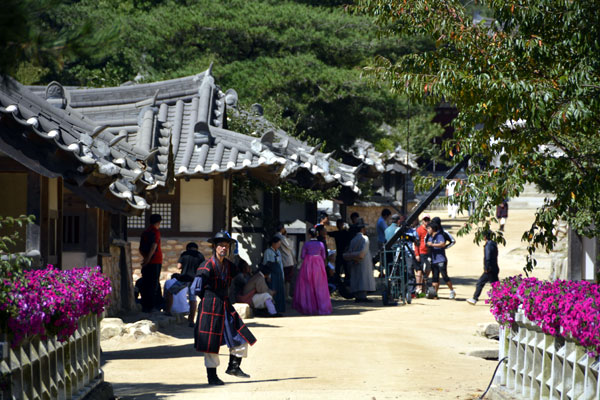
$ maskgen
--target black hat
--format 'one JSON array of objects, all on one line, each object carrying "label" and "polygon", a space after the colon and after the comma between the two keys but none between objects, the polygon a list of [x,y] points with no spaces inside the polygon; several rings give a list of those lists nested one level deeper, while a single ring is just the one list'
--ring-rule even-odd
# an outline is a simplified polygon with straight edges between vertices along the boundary
[{"label": "black hat", "polygon": [[231,238],[229,234],[225,231],[218,231],[212,238],[208,239],[208,242],[215,244],[222,242],[234,243],[236,241],[235,240]]}]

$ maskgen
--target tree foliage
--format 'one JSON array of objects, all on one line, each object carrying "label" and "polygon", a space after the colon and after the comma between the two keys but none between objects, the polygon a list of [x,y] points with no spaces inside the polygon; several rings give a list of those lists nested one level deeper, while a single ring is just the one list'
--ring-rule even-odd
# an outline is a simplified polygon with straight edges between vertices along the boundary
[{"label": "tree foliage", "polygon": [[[58,31],[65,37],[87,37],[78,34],[84,21],[92,26],[93,38],[103,38],[102,46],[89,46],[92,51],[63,58],[62,67],[42,62],[43,70],[24,69],[30,76],[29,80],[44,83],[55,79],[66,85],[114,86],[130,80],[155,81],[199,73],[215,62],[213,72],[222,88],[235,88],[244,107],[258,102],[263,105],[266,116],[294,135],[303,134],[325,142],[328,151],[352,143],[358,136],[375,142],[382,137],[381,123],[394,125],[404,118],[402,110],[406,100],[392,95],[385,88],[361,78],[361,67],[372,57],[379,54],[393,60],[405,54],[433,49],[433,42],[422,38],[396,36],[383,39],[376,36],[374,24],[369,18],[345,12],[342,1],[286,1],[264,0],[250,2],[241,0],[55,0],[56,6],[42,18],[43,26],[51,27],[47,36],[53,38]],[[30,26],[39,26],[37,22],[29,22]]]},{"label": "tree foliage", "polygon": [[[393,61],[379,57],[369,72],[389,82],[396,91],[433,103],[443,98],[452,101],[460,112],[454,123],[456,130],[454,138],[445,148],[459,159],[470,154],[473,158],[467,173],[469,177],[460,190],[461,207],[465,209],[470,191],[476,194],[481,208],[469,221],[463,232],[492,215],[493,207],[506,197],[516,197],[527,183],[536,184],[541,190],[554,194],[537,212],[534,224],[522,237],[529,242],[531,256],[538,245],[551,250],[556,239],[552,232],[557,218],[565,218],[578,233],[591,236],[600,234],[600,87],[600,16],[595,0],[485,0],[478,2],[491,11],[492,19],[475,25],[461,2],[454,0],[359,0],[356,10],[374,17],[382,34],[426,35],[437,43],[434,51],[405,55]],[[497,156],[502,162],[497,169],[491,165]],[[527,268],[532,268],[534,260],[530,257]],[[468,188],[475,183],[476,191]]]}]

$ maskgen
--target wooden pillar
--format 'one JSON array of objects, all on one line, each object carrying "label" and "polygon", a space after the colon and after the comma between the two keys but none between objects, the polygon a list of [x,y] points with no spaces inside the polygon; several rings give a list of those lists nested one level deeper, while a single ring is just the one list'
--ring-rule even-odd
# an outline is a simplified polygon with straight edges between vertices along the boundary
[{"label": "wooden pillar", "polygon": [[27,215],[32,215],[36,218],[33,223],[27,226],[26,235],[26,253],[37,251],[41,253],[41,231],[42,221],[41,202],[42,184],[40,175],[28,170],[27,179],[27,198],[26,211]]},{"label": "wooden pillar", "polygon": [[85,226],[83,231],[85,232],[85,238],[82,238],[85,244],[85,248],[86,258],[97,257],[99,252],[98,244],[99,240],[98,234],[99,216],[99,209],[95,208],[85,208]]},{"label": "wooden pillar", "polygon": [[49,256],[50,251],[49,234],[49,182],[48,178],[44,176],[40,176],[40,246],[40,250],[42,262],[42,266],[45,266],[50,263]]},{"label": "wooden pillar", "polygon": [[306,203],[305,204],[305,217],[307,221],[314,225],[318,222],[317,219],[318,218],[317,213],[317,204],[313,202],[308,202]]},{"label": "wooden pillar", "polygon": [[62,178],[58,178],[57,187],[57,199],[58,209],[56,233],[57,237],[57,243],[56,247],[57,255],[56,253],[57,264],[61,269],[62,267],[63,239],[63,201],[63,192],[64,186]]}]

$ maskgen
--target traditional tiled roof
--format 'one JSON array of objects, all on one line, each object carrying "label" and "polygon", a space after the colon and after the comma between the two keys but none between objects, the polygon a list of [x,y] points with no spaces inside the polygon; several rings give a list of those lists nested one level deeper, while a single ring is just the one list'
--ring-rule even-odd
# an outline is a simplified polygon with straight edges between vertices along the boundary
[{"label": "traditional tiled roof", "polygon": [[278,128],[262,116],[236,109],[236,113],[251,121],[253,125],[261,135],[260,140],[263,149],[269,151],[285,160],[285,166],[280,174],[280,178],[296,182],[304,187],[327,188],[338,185],[358,195],[361,191],[356,184],[356,176],[357,168],[340,162],[334,159],[331,153],[324,153],[318,150],[318,146],[312,146],[290,135],[282,129]]},{"label": "traditional tiled roof", "polygon": [[129,143],[113,132],[108,124],[100,124],[86,117],[68,105],[64,89],[59,83],[51,83],[38,95],[9,77],[0,76],[0,127],[1,151],[40,174],[51,177],[63,177],[66,186],[84,197],[91,204],[118,212],[128,212],[145,209],[149,206],[144,197],[146,192],[165,182],[167,174],[166,165],[160,158],[160,146],[153,145],[168,133],[160,129],[159,124],[142,145]]},{"label": "traditional tiled roof", "polygon": [[386,172],[389,171],[393,171],[404,174],[408,173],[414,170],[418,169],[417,156],[401,148],[401,146],[397,146],[393,152],[387,152],[385,155],[385,159],[384,163]]},{"label": "traditional tiled roof", "polygon": [[[210,69],[194,76],[145,84],[138,84],[108,88],[66,88],[68,95],[66,101],[71,107],[97,123],[109,126],[107,130],[122,138],[125,143],[160,153],[161,166],[166,173],[170,145],[172,154],[174,176],[205,176],[249,169],[259,169],[263,172],[278,174],[287,162],[261,146],[255,138],[226,129],[226,114],[227,102],[235,101],[217,86]],[[149,141],[157,131],[166,133],[159,139],[158,148],[149,149]]]},{"label": "traditional tiled roof", "polygon": [[373,144],[363,139],[357,139],[352,146],[342,148],[343,161],[349,164],[357,166],[359,175],[360,174],[370,178],[376,177],[385,172],[390,172],[407,173],[418,168],[415,155],[407,152],[399,146],[392,152],[386,151],[382,153],[376,150]]},{"label": "traditional tiled roof", "polygon": [[109,131],[122,136],[125,142],[147,146],[147,132],[159,124],[170,132],[170,142],[172,146],[174,174],[178,176],[198,175],[203,176],[238,171],[247,169],[265,178],[279,178],[301,182],[302,186],[320,188],[342,185],[356,192],[354,169],[338,162],[311,146],[288,135],[259,116],[245,116],[257,119],[267,129],[261,137],[245,135],[227,129],[227,112],[236,112],[237,94],[232,90],[224,92],[217,86],[210,69],[194,76],[152,83],[97,89],[66,88],[67,95],[65,100],[71,107],[97,123],[107,125]]},{"label": "traditional tiled roof", "polygon": [[68,110],[75,110],[97,125],[101,125],[119,143],[127,144],[137,151],[155,154],[157,159],[157,171],[165,180],[170,166],[175,176],[206,176],[248,170],[261,178],[273,180],[282,179],[294,181],[304,187],[320,189],[340,185],[355,193],[359,192],[356,182],[356,168],[338,162],[316,148],[288,135],[285,131],[278,129],[261,116],[246,113],[246,117],[255,119],[264,129],[255,136],[246,135],[227,129],[227,112],[244,113],[236,108],[237,94],[231,89],[224,93],[215,83],[211,68],[195,76],[144,84],[133,84],[108,88],[92,88],[60,87],[63,96],[47,96],[50,87],[31,87],[33,91],[61,105]]}]

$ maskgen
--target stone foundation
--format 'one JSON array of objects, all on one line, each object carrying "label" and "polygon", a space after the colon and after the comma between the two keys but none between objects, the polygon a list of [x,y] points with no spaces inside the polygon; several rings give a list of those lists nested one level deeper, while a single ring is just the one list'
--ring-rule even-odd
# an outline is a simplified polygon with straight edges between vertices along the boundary
[{"label": "stone foundation", "polygon": [[102,255],[102,272],[111,280],[112,291],[110,295],[110,302],[106,311],[108,315],[115,315],[122,311],[135,309],[135,304],[133,290],[131,254],[131,247],[129,243],[123,242],[121,245],[111,244],[109,254]]}]

